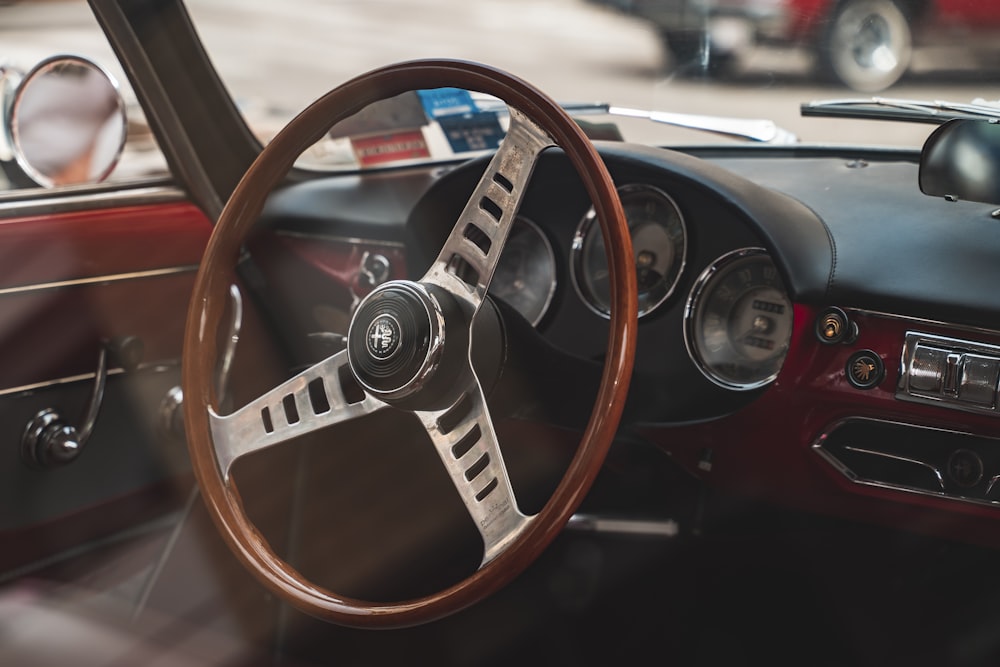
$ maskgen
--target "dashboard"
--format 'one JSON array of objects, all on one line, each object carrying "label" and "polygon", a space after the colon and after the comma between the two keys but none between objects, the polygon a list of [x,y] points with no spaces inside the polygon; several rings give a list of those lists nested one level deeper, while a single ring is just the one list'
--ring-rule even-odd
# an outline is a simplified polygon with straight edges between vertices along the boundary
[{"label": "dashboard", "polygon": [[[1000,379],[1000,293],[993,287],[1000,279],[1000,228],[990,206],[927,197],[917,187],[917,156],[911,152],[705,149],[691,154],[617,143],[598,144],[622,198],[634,244],[640,311],[635,370],[621,433],[659,446],[692,475],[718,487],[784,505],[1000,546],[983,528],[1000,517],[1000,449],[996,445],[997,384]],[[512,307],[558,352],[586,361],[603,360],[610,300],[602,237],[582,185],[560,151],[550,151],[539,160],[490,290],[492,295]],[[401,187],[411,198],[364,198],[384,208],[357,210],[340,202],[336,189],[313,182],[292,186],[294,206],[274,200],[265,212],[266,223],[288,237],[325,238],[332,245],[367,237],[371,253],[396,251],[395,275],[417,278],[428,268],[486,165],[481,160],[438,171],[402,171],[381,176],[370,187]],[[323,193],[320,201],[301,196],[308,187]],[[301,311],[314,314],[317,304],[307,302]],[[331,220],[329,211],[343,211],[343,219]]]}]

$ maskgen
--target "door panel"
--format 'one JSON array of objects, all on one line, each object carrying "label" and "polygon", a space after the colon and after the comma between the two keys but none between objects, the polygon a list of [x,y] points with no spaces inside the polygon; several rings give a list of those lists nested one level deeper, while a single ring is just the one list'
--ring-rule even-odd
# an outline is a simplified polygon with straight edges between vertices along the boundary
[{"label": "door panel", "polygon": [[[25,547],[8,549],[0,561],[0,572],[68,548],[83,540],[114,532],[146,515],[153,516],[177,505],[191,486],[183,439],[166,428],[168,393],[180,384],[180,360],[184,319],[198,264],[212,227],[208,219],[193,204],[171,202],[29,215],[0,219],[0,437],[5,444],[0,459],[0,541]],[[100,347],[123,337],[135,337],[143,349],[139,365],[126,371],[114,356],[110,357],[105,395],[90,439],[78,457],[66,465],[42,469],[26,464],[21,439],[30,420],[42,410],[53,409],[70,425],[79,426],[94,385]]]}]

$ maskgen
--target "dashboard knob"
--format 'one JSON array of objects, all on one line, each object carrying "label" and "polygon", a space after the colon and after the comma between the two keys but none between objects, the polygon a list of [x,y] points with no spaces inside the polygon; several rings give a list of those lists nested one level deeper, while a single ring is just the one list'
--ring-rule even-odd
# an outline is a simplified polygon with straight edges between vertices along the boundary
[{"label": "dashboard knob", "polygon": [[79,435],[75,427],[67,424],[59,425],[54,424],[43,434],[40,444],[41,449],[39,455],[43,465],[55,465],[67,463],[75,459],[82,449]]},{"label": "dashboard knob", "polygon": [[845,367],[846,376],[851,385],[859,389],[873,389],[883,380],[885,371],[884,364],[878,354],[870,350],[863,350],[853,354],[849,357]]},{"label": "dashboard knob", "polygon": [[825,344],[832,345],[842,343],[850,343],[857,339],[858,331],[857,324],[849,319],[846,313],[838,307],[831,307],[826,309],[817,317],[815,325],[815,332],[819,341]]},{"label": "dashboard knob", "polygon": [[69,424],[55,410],[47,409],[39,413],[28,425],[22,439],[22,457],[27,464],[34,468],[50,468],[64,465],[74,460],[82,452],[85,442],[76,428]]}]

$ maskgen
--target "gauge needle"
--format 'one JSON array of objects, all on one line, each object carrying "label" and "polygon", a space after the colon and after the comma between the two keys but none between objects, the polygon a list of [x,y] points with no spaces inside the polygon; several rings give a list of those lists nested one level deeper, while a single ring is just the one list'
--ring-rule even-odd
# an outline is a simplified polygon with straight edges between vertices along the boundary
[{"label": "gauge needle", "polygon": [[742,341],[754,334],[765,334],[771,331],[772,325],[771,319],[764,316],[757,315],[754,319],[750,328],[735,340]]}]

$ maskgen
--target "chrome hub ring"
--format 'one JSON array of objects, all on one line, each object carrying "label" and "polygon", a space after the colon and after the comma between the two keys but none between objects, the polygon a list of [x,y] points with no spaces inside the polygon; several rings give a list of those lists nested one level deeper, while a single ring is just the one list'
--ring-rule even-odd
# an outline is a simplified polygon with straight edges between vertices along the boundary
[{"label": "chrome hub ring", "polygon": [[347,349],[349,365],[357,381],[367,390],[383,400],[401,399],[414,393],[424,386],[436,368],[444,338],[443,316],[435,300],[421,284],[407,281],[394,281],[382,285],[363,300],[356,310],[349,329]]}]

